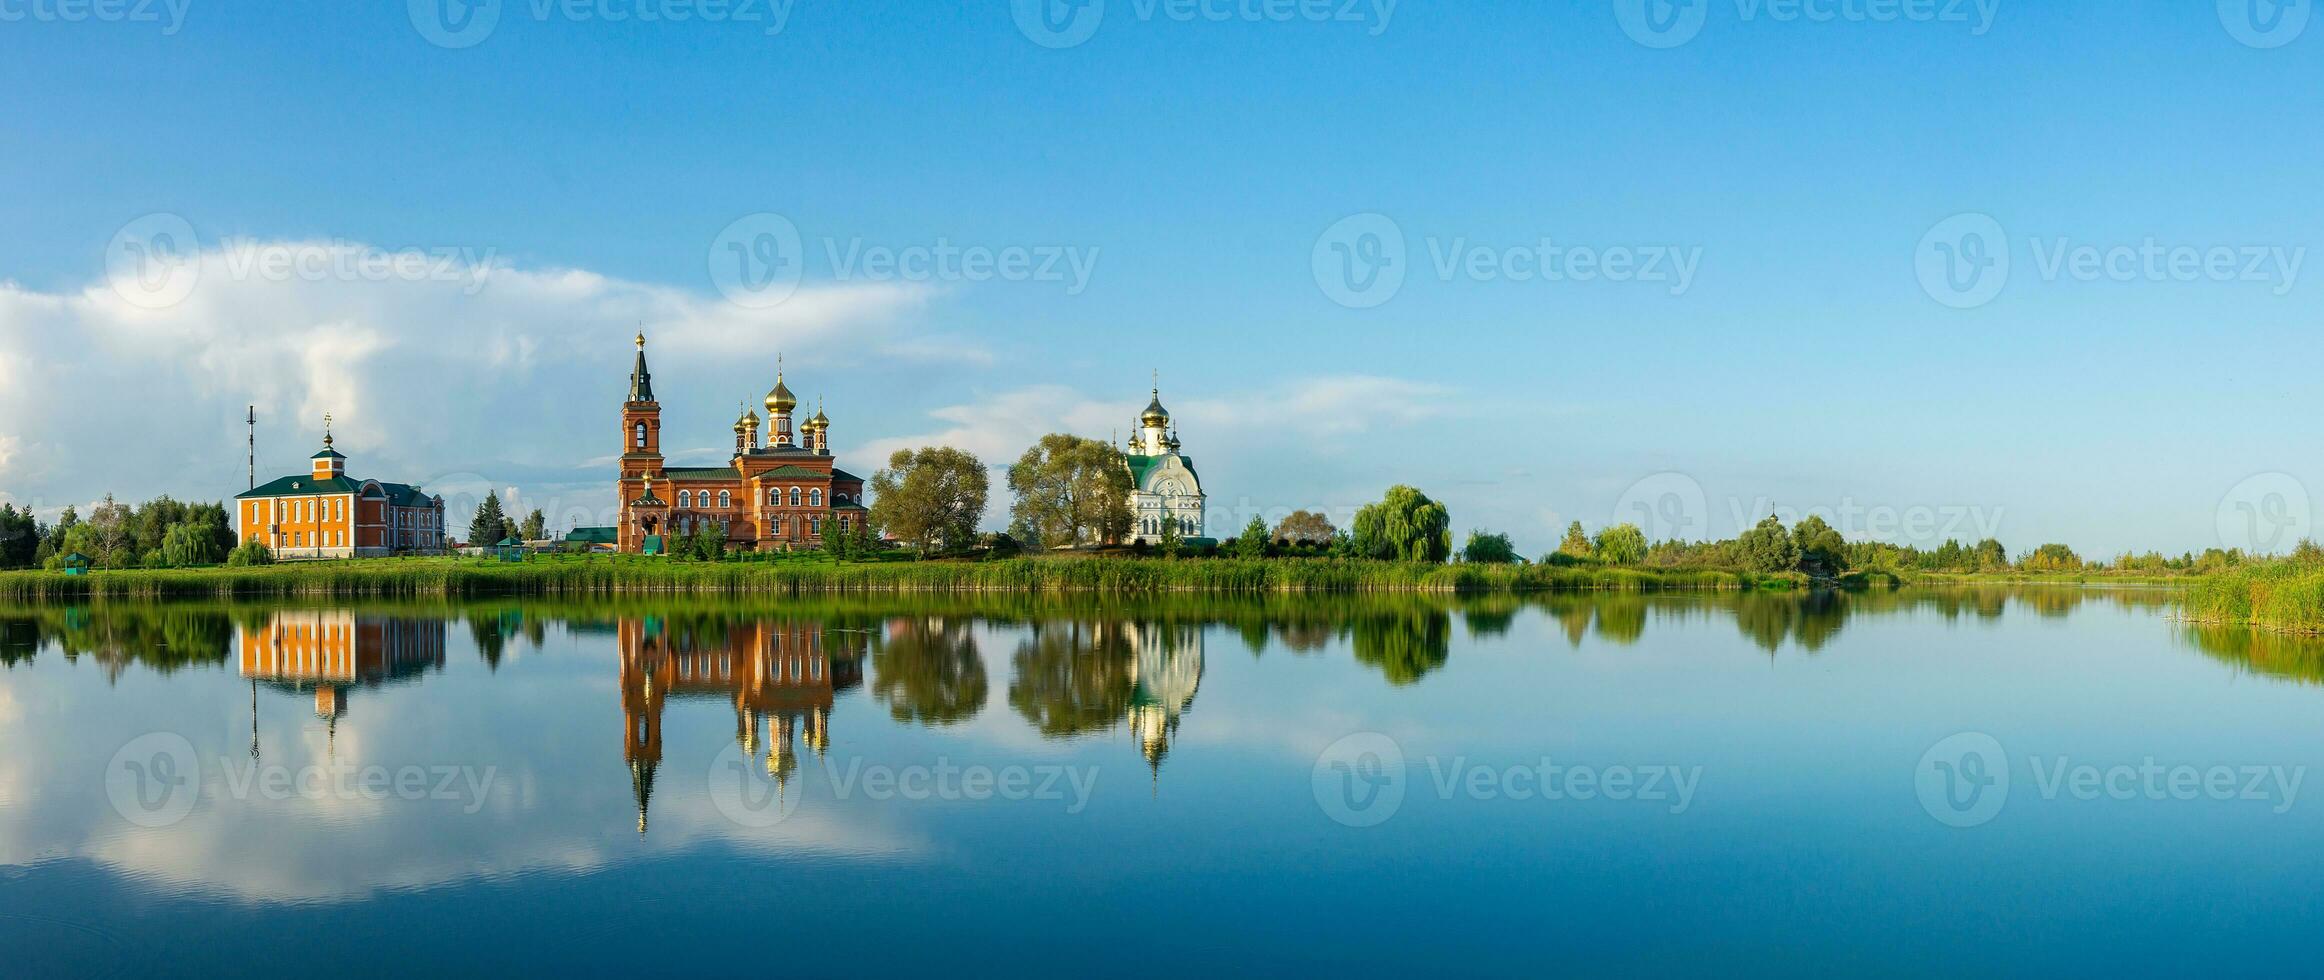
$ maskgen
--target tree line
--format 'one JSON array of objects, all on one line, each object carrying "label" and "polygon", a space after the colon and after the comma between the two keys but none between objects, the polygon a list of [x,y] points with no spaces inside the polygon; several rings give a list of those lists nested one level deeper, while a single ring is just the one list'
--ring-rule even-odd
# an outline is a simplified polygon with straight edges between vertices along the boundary
[{"label": "tree line", "polygon": [[64,568],[69,557],[78,553],[94,569],[190,567],[223,563],[237,556],[237,538],[223,503],[183,503],[165,495],[140,505],[125,505],[108,495],[85,518],[69,505],[53,523],[41,521],[29,510],[0,503],[0,569]]}]

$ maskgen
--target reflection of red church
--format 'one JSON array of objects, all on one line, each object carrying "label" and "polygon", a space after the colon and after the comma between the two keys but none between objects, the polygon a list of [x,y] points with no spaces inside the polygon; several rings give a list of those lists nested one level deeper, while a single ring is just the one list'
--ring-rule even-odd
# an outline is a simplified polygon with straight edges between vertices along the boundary
[{"label": "reflection of red church", "polygon": [[795,742],[800,738],[819,755],[829,746],[828,718],[836,693],[862,684],[862,658],[867,634],[825,629],[819,622],[770,620],[675,624],[654,616],[619,623],[620,681],[625,728],[624,757],[631,771],[640,833],[645,833],[653,779],[662,757],[661,722],[667,699],[728,699],[736,715],[736,741],[746,759],[758,760],[763,739],[767,771],[781,787],[798,767]]},{"label": "reflection of red church", "polygon": [[332,722],[345,712],[344,694],[349,687],[373,686],[444,665],[445,623],[440,619],[402,619],[340,611],[287,611],[272,614],[264,626],[242,628],[239,637],[239,660],[242,676],[297,692],[313,687],[316,715]]}]

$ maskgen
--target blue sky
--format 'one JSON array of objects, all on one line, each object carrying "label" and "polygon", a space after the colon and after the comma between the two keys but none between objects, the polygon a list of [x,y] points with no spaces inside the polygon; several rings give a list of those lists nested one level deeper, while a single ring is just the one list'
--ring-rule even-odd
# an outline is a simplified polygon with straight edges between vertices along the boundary
[{"label": "blue sky", "polygon": [[[668,423],[711,462],[741,399],[762,397],[782,351],[795,389],[826,398],[845,465],[867,472],[897,445],[953,441],[999,464],[1050,428],[1100,436],[1131,421],[1155,366],[1212,495],[1216,532],[1299,505],[1345,510],[1402,481],[1450,501],[1458,526],[1509,530],[1527,553],[1548,549],[1567,519],[1598,528],[1651,499],[1662,531],[1721,537],[1766,508],[1860,513],[1851,534],[1921,542],[1993,532],[2016,550],[2057,539],[2087,552],[2288,544],[2308,526],[2318,388],[2304,378],[2324,260],[2308,265],[2324,30],[2297,4],[2268,33],[2236,5],[1702,1],[1700,27],[1666,48],[1635,40],[1617,3],[1356,5],[1328,22],[1222,1],[1190,21],[1135,0],[1076,8],[1095,32],[1065,48],[1038,44],[1007,3],[757,3],[744,21],[638,22],[676,0],[506,1],[470,47],[431,44],[432,1],[353,5],[153,4],[154,20],[88,17],[0,2],[0,83],[27,95],[0,105],[0,369],[29,380],[0,395],[0,497],[50,510],[105,494],[211,499],[240,489],[242,404],[261,403],[261,470],[295,469],[332,410],[360,475],[503,488],[576,521],[604,506],[629,334],[645,323]],[[267,248],[410,251],[495,270],[485,286],[236,271],[231,258]],[[799,286],[774,307],[736,305],[711,272],[730,228],[756,214],[778,215],[800,235]],[[887,275],[834,257],[937,247],[1082,257],[1087,279]],[[203,249],[192,291],[159,304],[124,301],[108,263],[156,222],[181,219]],[[1343,306],[1318,278],[1352,215],[1379,215],[1403,242],[1402,285]],[[2011,268],[1990,298],[1924,285],[1920,264],[1957,215],[1986,215]],[[1507,281],[1545,239],[1560,249],[1693,258],[1689,279]],[[2106,252],[2151,244],[2164,263],[2104,266]],[[2226,248],[2228,273],[2168,269]]]}]

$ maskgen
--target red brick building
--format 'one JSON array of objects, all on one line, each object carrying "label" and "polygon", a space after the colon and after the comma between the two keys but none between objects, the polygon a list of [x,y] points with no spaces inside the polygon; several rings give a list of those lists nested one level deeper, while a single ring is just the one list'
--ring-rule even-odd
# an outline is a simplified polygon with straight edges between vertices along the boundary
[{"label": "red brick building", "polygon": [[636,339],[637,353],[621,415],[623,447],[616,490],[620,506],[617,539],[620,552],[663,553],[670,538],[712,529],[723,535],[729,550],[787,551],[818,547],[829,536],[857,531],[868,513],[863,500],[863,479],[835,467],[829,441],[829,421],[820,410],[794,428],[793,414],[799,402],[785,384],[781,370],[764,400],[768,429],[762,443],[758,413],[748,410],[733,424],[733,454],[727,466],[669,467],[664,465],[659,404],[654,395],[642,332]]}]

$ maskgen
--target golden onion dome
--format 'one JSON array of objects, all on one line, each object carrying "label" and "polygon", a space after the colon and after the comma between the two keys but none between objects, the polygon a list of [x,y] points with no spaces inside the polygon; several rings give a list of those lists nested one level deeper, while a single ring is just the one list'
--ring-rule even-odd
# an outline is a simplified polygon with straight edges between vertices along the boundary
[{"label": "golden onion dome", "polygon": [[1140,417],[1141,423],[1148,426],[1159,426],[1168,422],[1169,414],[1159,401],[1157,388],[1152,398]]},{"label": "golden onion dome", "polygon": [[789,414],[796,406],[798,401],[784,383],[779,371],[777,383],[765,398],[765,406],[771,415]]}]

